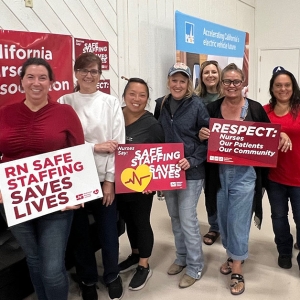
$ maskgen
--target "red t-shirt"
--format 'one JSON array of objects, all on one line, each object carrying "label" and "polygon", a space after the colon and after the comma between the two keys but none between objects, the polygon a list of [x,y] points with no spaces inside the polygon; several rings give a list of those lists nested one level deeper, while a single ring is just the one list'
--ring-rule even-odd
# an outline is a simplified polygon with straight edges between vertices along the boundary
[{"label": "red t-shirt", "polygon": [[46,106],[35,112],[31,111],[23,102],[2,107],[0,110],[0,152],[3,154],[1,162],[5,162],[57,150],[77,145],[84,144],[84,139],[83,130],[80,121],[72,107],[54,102],[49,102]]},{"label": "red t-shirt", "polygon": [[270,104],[263,106],[271,122],[272,123],[281,125],[281,131],[287,134],[291,140],[292,144],[292,150],[289,150],[285,153],[279,150],[278,155],[278,160],[276,168],[270,168],[269,179],[275,182],[286,185],[293,186],[300,186],[300,113],[295,120],[290,113],[283,116],[277,116],[272,109],[270,111]]}]

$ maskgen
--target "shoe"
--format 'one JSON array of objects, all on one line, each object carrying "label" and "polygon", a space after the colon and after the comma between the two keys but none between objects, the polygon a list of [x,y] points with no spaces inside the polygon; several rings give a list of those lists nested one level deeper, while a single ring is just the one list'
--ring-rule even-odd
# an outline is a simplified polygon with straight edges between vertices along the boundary
[{"label": "shoe", "polygon": [[83,283],[80,285],[82,297],[83,300],[98,300],[98,297],[96,284],[91,285],[87,285]]},{"label": "shoe", "polygon": [[[242,294],[245,290],[245,284],[243,275],[239,274],[237,274],[233,273],[231,276],[230,290],[232,295],[238,295]],[[238,286],[242,288],[238,291],[235,291],[235,288]]]},{"label": "shoe", "polygon": [[122,262],[118,265],[119,269],[119,271],[121,274],[134,269],[138,266],[139,260],[139,254],[132,254],[128,256],[127,259]]},{"label": "shoe", "polygon": [[175,275],[181,272],[186,266],[181,266],[174,263],[169,267],[169,268],[167,272],[170,275]]},{"label": "shoe", "polygon": [[[230,257],[229,257],[226,262],[221,265],[220,269],[220,273],[224,274],[222,275],[227,275],[231,273],[232,271],[232,267],[233,259]],[[243,261],[242,259],[241,264],[244,264],[244,260]]]},{"label": "shoe", "polygon": [[122,298],[123,296],[123,290],[122,281],[120,276],[119,275],[116,279],[107,285],[109,297],[109,299],[114,300],[118,300]]},{"label": "shoe", "polygon": [[197,279],[193,278],[186,274],[184,274],[179,283],[179,287],[182,288],[186,288],[192,285],[196,282]]},{"label": "shoe", "polygon": [[203,239],[204,244],[209,245],[210,245],[214,244],[216,240],[217,240],[220,235],[220,233],[215,231],[211,231],[209,232],[202,237],[205,238],[206,238],[210,240],[211,241],[207,242]]},{"label": "shoe", "polygon": [[279,255],[278,260],[278,265],[282,268],[286,269],[290,269],[292,266],[291,256],[285,255]]},{"label": "shoe", "polygon": [[129,289],[132,290],[136,291],[142,289],[146,284],[149,279],[152,275],[152,270],[151,270],[149,265],[148,264],[148,268],[138,265],[138,266],[134,275],[129,284]]}]

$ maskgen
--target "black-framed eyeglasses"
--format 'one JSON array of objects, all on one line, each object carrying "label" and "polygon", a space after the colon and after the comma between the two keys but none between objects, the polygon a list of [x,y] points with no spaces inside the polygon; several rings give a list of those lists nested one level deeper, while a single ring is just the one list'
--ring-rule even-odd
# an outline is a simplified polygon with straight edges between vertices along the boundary
[{"label": "black-framed eyeglasses", "polygon": [[77,70],[82,76],[86,76],[89,72],[91,75],[92,76],[94,76],[92,77],[96,76],[101,73],[101,71],[96,69],[93,69],[89,70],[85,68],[81,69],[77,69]]},{"label": "black-framed eyeglasses", "polygon": [[240,86],[241,85],[243,81],[241,80],[233,80],[226,79],[222,80],[223,85],[226,86],[230,86],[232,84],[236,87]]},{"label": "black-framed eyeglasses", "polygon": [[210,64],[214,64],[214,65],[218,66],[218,62],[215,60],[206,60],[208,61],[204,61],[201,65],[201,69],[202,68]]}]

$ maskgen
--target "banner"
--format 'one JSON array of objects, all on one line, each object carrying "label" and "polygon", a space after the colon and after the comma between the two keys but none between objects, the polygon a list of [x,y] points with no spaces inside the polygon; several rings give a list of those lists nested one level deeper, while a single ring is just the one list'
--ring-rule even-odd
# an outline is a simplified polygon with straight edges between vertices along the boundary
[{"label": "banner", "polygon": [[0,59],[1,63],[0,70],[0,106],[15,102],[22,101],[25,97],[20,85],[20,72],[22,64],[29,58],[34,57],[38,57],[43,58],[48,61],[52,68],[55,75],[55,81],[49,93],[52,100],[55,101],[62,95],[73,92],[72,49],[72,36],[44,33],[39,33],[4,30],[0,30]]},{"label": "banner", "polygon": [[241,70],[242,68],[245,77],[243,94],[246,96],[248,89],[249,49],[249,34],[245,32],[217,24],[176,11],[175,16],[176,53],[176,62],[183,62],[191,69],[194,87],[196,88],[199,82],[199,76],[201,69],[201,65],[206,61],[212,60],[217,62],[221,69],[231,63],[235,63]]},{"label": "banner", "polygon": [[11,226],[63,209],[67,206],[76,205],[102,197],[102,193],[91,147],[85,144],[30,157],[0,164],[0,177],[1,189],[8,225]]},{"label": "banner", "polygon": [[281,126],[277,124],[258,122],[235,121],[211,118],[209,126],[210,132],[210,136],[208,140],[208,146],[207,161],[215,163],[252,166],[271,167],[276,167],[277,163],[278,149]]},{"label": "banner", "polygon": [[116,167],[115,174],[116,194],[120,193],[141,192],[145,190],[149,190],[153,191],[162,190],[185,189],[186,187],[185,172],[178,165],[178,161],[184,157],[184,151],[183,144],[179,143],[167,143],[163,144],[129,144],[119,145],[116,154]]},{"label": "banner", "polygon": [[81,53],[91,52],[101,58],[102,66],[102,70],[109,70],[109,45],[107,41],[100,41],[85,39],[78,38],[74,38],[74,42],[75,60]]}]

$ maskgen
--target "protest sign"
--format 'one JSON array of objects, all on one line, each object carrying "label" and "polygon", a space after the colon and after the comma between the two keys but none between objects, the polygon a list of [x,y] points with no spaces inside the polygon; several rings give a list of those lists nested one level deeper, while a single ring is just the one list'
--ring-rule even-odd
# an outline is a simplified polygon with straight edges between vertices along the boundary
[{"label": "protest sign", "polygon": [[277,163],[278,149],[281,126],[277,124],[265,123],[261,122],[237,121],[211,118],[209,127],[210,131],[210,136],[208,140],[208,148],[207,161],[215,163],[239,165],[270,167],[276,167]]},{"label": "protest sign", "polygon": [[153,191],[162,190],[185,189],[186,187],[185,172],[178,165],[178,161],[184,157],[184,151],[183,144],[179,143],[167,143],[163,144],[129,144],[119,145],[116,154],[116,171],[115,175],[116,193],[120,193],[141,192],[145,190],[149,190]]},{"label": "protest sign", "polygon": [[92,151],[90,145],[81,145],[26,158],[0,164],[0,177],[1,189],[8,225],[11,226],[63,209],[67,206],[77,205],[95,199],[102,197],[102,193]]}]

